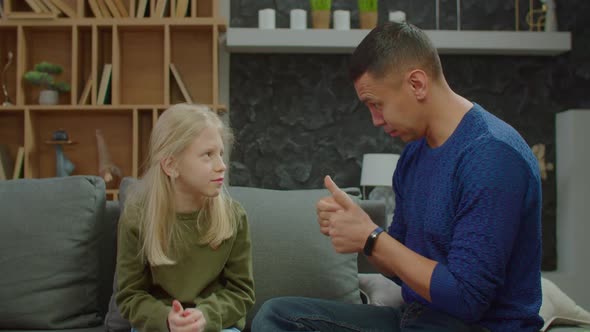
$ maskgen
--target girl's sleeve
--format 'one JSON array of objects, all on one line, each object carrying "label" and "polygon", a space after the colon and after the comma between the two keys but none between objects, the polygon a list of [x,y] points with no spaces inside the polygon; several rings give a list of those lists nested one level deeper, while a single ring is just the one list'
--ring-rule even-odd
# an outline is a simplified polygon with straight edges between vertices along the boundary
[{"label": "girl's sleeve", "polygon": [[244,209],[235,202],[237,209],[239,224],[235,240],[228,259],[222,273],[223,278],[225,282],[225,286],[206,297],[195,301],[198,309],[202,311],[207,321],[206,332],[213,331],[217,332],[224,328],[228,328],[234,326],[240,329],[244,329],[245,319],[248,311],[253,305],[255,300],[251,248],[251,242],[247,218]]},{"label": "girl's sleeve", "polygon": [[123,317],[130,321],[133,327],[141,331],[168,331],[167,318],[170,308],[162,302],[157,300],[146,291],[150,288],[150,270],[148,266],[142,262],[141,256],[139,254],[141,246],[139,239],[139,231],[132,220],[136,216],[131,213],[122,215],[118,229],[118,239],[116,273],[118,290],[116,294],[116,301],[120,312]]}]

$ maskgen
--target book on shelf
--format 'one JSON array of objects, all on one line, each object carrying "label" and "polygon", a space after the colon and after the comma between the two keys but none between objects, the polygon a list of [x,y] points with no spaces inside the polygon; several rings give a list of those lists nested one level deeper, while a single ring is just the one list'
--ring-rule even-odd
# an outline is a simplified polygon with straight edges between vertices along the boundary
[{"label": "book on shelf", "polygon": [[105,2],[105,0],[96,0],[96,1],[104,18],[112,18],[113,16],[109,10]]},{"label": "book on shelf", "polygon": [[114,0],[104,0],[106,6],[114,18],[121,18],[122,16],[114,2]]},{"label": "book on shelf", "polygon": [[175,17],[185,17],[187,16],[187,12],[189,8],[189,0],[177,0]]},{"label": "book on shelf", "polygon": [[103,18],[103,16],[100,8],[97,1],[99,0],[88,0],[88,3],[91,10],[95,18]]},{"label": "book on shelf", "polygon": [[123,0],[112,0],[117,8],[122,17],[129,17],[129,12],[125,6],[123,2]]},{"label": "book on shelf", "polygon": [[112,64],[104,64],[97,96],[97,105],[104,105],[110,103],[110,97],[112,69]]},{"label": "book on shelf", "polygon": [[163,18],[168,4],[168,0],[158,0],[156,6],[156,7],[152,16],[154,17]]},{"label": "book on shelf", "polygon": [[79,105],[84,105],[88,103],[89,98],[91,90],[92,84],[92,79],[90,76],[86,81],[84,88],[80,96],[80,98],[78,102]]},{"label": "book on shelf", "polygon": [[11,11],[7,16],[6,14],[6,19],[15,19],[19,20],[34,19],[54,19],[58,16],[53,13],[38,13],[27,11]]},{"label": "book on shelf", "polygon": [[7,145],[5,144],[0,144],[0,180],[4,180],[11,179],[13,172],[14,163],[10,155],[10,153]]},{"label": "book on shelf", "polygon": [[52,0],[40,0],[47,9],[50,12],[56,15],[57,16],[61,15],[61,10],[54,4]]},{"label": "book on shelf", "polygon": [[147,7],[148,3],[148,0],[137,0],[136,17],[138,18],[142,18],[146,16]]},{"label": "book on shelf", "polygon": [[36,0],[24,0],[33,11],[35,13],[43,13],[47,11],[44,11],[43,6],[41,3]]},{"label": "book on shelf", "polygon": [[50,8],[47,6],[43,0],[35,0],[38,7],[39,6],[41,8],[42,12],[52,12]]},{"label": "book on shelf", "polygon": [[5,14],[4,16],[4,7],[3,0],[0,0],[0,19],[4,18]]},{"label": "book on shelf", "polygon": [[24,147],[20,146],[18,149],[14,166],[12,177],[12,179],[18,179],[24,177],[23,171],[24,161]]},{"label": "book on shelf", "polygon": [[73,18],[77,16],[76,11],[72,8],[66,3],[62,0],[51,0],[56,7],[67,16],[71,18]]},{"label": "book on shelf", "polygon": [[193,102],[191,97],[176,67],[173,63],[170,63],[170,69],[177,84],[186,102],[187,102],[192,104]]}]

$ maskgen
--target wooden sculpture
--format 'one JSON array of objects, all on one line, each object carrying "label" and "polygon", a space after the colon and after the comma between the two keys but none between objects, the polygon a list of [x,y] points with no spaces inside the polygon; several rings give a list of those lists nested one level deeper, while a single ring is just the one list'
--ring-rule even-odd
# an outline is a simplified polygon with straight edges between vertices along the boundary
[{"label": "wooden sculpture", "polygon": [[98,171],[99,169],[99,174],[104,180],[107,186],[112,185],[116,185],[118,181],[121,177],[121,172],[119,168],[112,162],[105,140],[100,129],[96,129],[96,134],[98,157],[99,164]]},{"label": "wooden sculpture", "polygon": [[553,163],[549,163],[545,161],[545,151],[546,149],[545,144],[537,144],[533,145],[532,150],[538,161],[540,172],[540,173],[542,180],[546,180],[547,178],[547,172],[549,171],[553,171],[554,167]]}]

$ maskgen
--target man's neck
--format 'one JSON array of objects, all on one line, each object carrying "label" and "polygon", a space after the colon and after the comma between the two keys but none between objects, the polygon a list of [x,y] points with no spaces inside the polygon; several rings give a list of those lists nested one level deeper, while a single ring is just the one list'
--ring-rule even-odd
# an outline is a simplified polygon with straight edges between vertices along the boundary
[{"label": "man's neck", "polygon": [[428,118],[428,128],[426,132],[426,138],[428,145],[432,148],[436,148],[442,146],[453,133],[467,112],[473,107],[473,103],[452,91],[446,84],[432,91],[431,99],[429,97]]}]

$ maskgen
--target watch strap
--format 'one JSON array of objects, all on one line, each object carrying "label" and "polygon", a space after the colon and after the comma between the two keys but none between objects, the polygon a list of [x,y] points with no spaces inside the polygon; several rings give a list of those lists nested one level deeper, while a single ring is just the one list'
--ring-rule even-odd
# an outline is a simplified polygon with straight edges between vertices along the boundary
[{"label": "watch strap", "polygon": [[363,248],[363,253],[367,256],[371,256],[377,237],[384,231],[381,227],[377,227],[368,237],[365,243],[364,250]]}]

